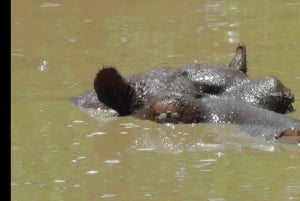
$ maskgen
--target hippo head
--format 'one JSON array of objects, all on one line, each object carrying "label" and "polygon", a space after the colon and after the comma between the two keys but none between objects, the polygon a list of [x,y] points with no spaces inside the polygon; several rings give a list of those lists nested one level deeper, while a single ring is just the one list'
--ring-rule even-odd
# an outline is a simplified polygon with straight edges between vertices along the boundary
[{"label": "hippo head", "polygon": [[94,81],[94,88],[98,97],[99,101],[103,103],[107,106],[117,111],[121,117],[122,116],[128,115],[132,112],[131,107],[132,100],[134,96],[134,90],[128,83],[117,71],[113,66],[108,65],[104,65],[102,69],[98,72]]},{"label": "hippo head", "polygon": [[[278,78],[274,77],[268,77],[263,80],[263,85],[261,85],[262,88],[267,86],[269,96],[266,97],[264,101],[269,104],[268,105],[268,109],[272,110],[279,113],[285,113],[294,111],[292,104],[295,100],[294,95],[291,90],[291,89],[285,86]],[[269,103],[268,101],[269,98]]]}]

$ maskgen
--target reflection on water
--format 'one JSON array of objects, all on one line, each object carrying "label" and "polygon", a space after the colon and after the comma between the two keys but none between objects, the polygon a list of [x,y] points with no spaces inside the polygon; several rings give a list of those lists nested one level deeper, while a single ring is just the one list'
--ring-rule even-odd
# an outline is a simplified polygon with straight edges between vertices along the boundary
[{"label": "reflection on water", "polygon": [[[256,138],[249,136],[241,131],[237,126],[226,124],[188,124],[184,125],[164,124],[158,125],[155,123],[148,121],[144,123],[140,120],[136,120],[138,124],[130,123],[122,123],[117,126],[114,121],[107,123],[114,125],[120,135],[130,135],[130,144],[125,144],[124,148],[128,146],[138,151],[150,151],[154,152],[176,154],[186,152],[194,152],[192,153],[207,151],[214,152],[217,156],[221,157],[225,151],[232,150],[241,151],[250,147],[252,148],[269,152],[277,152],[283,150],[289,149],[294,151],[298,150],[297,146],[288,144],[282,144],[275,141],[267,141],[263,138]],[[99,131],[100,135],[104,133],[103,131]],[[107,144],[111,144],[114,142],[107,142]],[[92,133],[87,135],[88,136],[94,135]]]},{"label": "reflection on water", "polygon": [[114,111],[81,110],[71,105],[68,99],[91,88],[95,72],[104,64],[115,64],[122,74],[130,74],[163,65],[174,66],[193,62],[227,64],[233,53],[236,43],[245,42],[249,51],[249,75],[255,77],[275,75],[294,90],[296,101],[294,105],[297,110],[289,116],[300,119],[300,79],[299,66],[300,4],[295,1],[273,1],[269,0],[255,1],[222,0],[160,1],[93,1],[47,2],[32,0],[26,1],[14,0],[12,4],[12,37],[11,60],[12,79],[11,188],[11,200],[194,200],[226,201],[235,200],[300,200],[299,148],[282,143],[266,142],[243,134],[237,127],[230,125],[186,125],[158,124],[129,117],[116,117]]},{"label": "reflection on water", "polygon": [[[271,152],[275,152],[290,147],[291,150],[297,150],[297,145],[294,144],[295,139],[291,137],[287,138],[288,139],[283,138],[278,141],[273,139],[267,140],[262,137],[257,137],[255,138],[244,132],[237,125],[223,124],[178,124],[178,125],[170,123],[164,124],[157,124],[153,122],[141,120],[130,117],[132,122],[128,122],[116,124],[118,118],[112,109],[110,113],[106,110],[99,109],[88,109],[88,113],[91,117],[96,119],[99,125],[106,126],[112,125],[116,133],[123,135],[130,135],[132,139],[132,144],[130,147],[138,151],[153,151],[161,153],[173,153],[171,154],[186,152],[219,151],[216,154],[222,155],[225,150],[235,150],[240,151],[245,148],[250,147],[260,150]],[[86,137],[95,137],[108,134],[108,132],[102,130],[86,134]],[[78,120],[73,120],[72,123],[85,123],[84,121]],[[112,145],[114,141],[106,143]],[[129,146],[128,143],[124,146]],[[67,126],[72,127],[72,125]]]}]

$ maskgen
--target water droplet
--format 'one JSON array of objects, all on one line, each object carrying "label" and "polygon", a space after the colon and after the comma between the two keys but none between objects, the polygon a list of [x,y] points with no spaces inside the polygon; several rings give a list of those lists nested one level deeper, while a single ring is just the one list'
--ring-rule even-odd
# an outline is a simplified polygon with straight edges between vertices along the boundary
[{"label": "water droplet", "polygon": [[59,7],[62,5],[58,3],[45,3],[39,6],[42,8],[50,8]]},{"label": "water droplet", "polygon": [[86,172],[86,174],[93,175],[98,174],[100,172],[97,170],[90,170]]},{"label": "water droplet", "polygon": [[49,68],[47,67],[48,63],[46,60],[43,60],[39,67],[39,70],[42,72],[44,72]]},{"label": "water droplet", "polygon": [[86,135],[86,137],[93,137],[99,135],[103,135],[107,133],[100,131],[96,132],[94,132]]},{"label": "water droplet", "polygon": [[99,196],[102,198],[108,198],[115,197],[117,195],[115,194],[103,194]]},{"label": "water droplet", "polygon": [[116,164],[120,163],[120,160],[114,159],[108,159],[110,160],[105,160],[104,163],[111,164]]},{"label": "water droplet", "polygon": [[57,179],[53,181],[56,183],[66,183],[66,181],[62,179]]}]

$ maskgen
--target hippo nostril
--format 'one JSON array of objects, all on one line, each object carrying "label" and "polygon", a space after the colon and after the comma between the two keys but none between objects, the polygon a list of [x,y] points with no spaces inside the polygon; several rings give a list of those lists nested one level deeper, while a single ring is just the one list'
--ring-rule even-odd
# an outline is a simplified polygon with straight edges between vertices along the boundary
[{"label": "hippo nostril", "polygon": [[295,100],[295,98],[293,94],[290,96],[291,101],[294,102]]},{"label": "hippo nostril", "polygon": [[291,100],[293,103],[294,101],[294,94],[290,92],[283,92],[283,98]]},{"label": "hippo nostril", "polygon": [[289,104],[287,108],[286,112],[291,112],[295,111],[294,106],[293,108],[292,104]]},{"label": "hippo nostril", "polygon": [[284,86],[283,90],[282,94],[283,92],[283,97],[287,99],[292,99],[293,100],[294,99],[294,95],[290,89],[285,87]]}]

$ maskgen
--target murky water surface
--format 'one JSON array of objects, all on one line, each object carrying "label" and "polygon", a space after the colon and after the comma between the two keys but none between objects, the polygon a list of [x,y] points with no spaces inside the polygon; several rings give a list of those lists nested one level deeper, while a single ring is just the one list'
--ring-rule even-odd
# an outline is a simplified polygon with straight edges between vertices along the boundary
[{"label": "murky water surface", "polygon": [[[156,1],[118,0],[85,1],[81,0],[68,1],[14,0],[12,4],[11,24],[12,28],[11,63],[12,80],[11,187],[11,201],[31,200],[64,200],[68,201],[85,200],[205,200],[211,201],[252,200],[300,200],[300,147],[283,144],[268,143],[249,137],[239,135],[236,127],[228,125],[159,125],[152,122],[138,120],[132,117],[108,118],[103,114],[97,114],[92,111],[82,111],[70,104],[69,98],[91,88],[96,71],[104,64],[113,64],[125,75],[167,65],[178,66],[196,61],[204,63],[227,64],[231,57],[238,42],[246,42],[248,49],[249,76],[260,77],[271,75],[277,76],[294,91],[296,98],[295,104],[296,112],[289,115],[300,120],[300,2],[296,0],[227,1],[223,0]],[[90,116],[97,115],[98,119]]]}]

